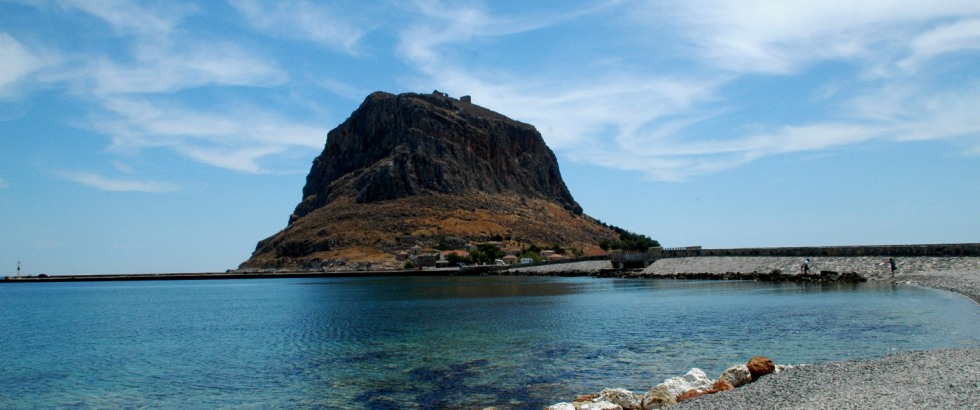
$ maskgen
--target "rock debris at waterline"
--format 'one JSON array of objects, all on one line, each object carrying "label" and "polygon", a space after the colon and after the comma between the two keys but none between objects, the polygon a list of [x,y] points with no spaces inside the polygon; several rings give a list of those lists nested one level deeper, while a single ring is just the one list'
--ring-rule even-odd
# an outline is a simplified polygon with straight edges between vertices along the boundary
[{"label": "rock debris at waterline", "polygon": [[579,396],[573,402],[562,402],[549,406],[547,410],[640,410],[663,409],[700,396],[734,389],[743,386],[771,373],[778,373],[794,366],[775,365],[770,358],[762,356],[754,356],[745,364],[734,366],[726,370],[716,379],[710,379],[705,372],[698,368],[693,368],[683,376],[666,379],[643,394],[620,388],[607,388],[598,393]]}]

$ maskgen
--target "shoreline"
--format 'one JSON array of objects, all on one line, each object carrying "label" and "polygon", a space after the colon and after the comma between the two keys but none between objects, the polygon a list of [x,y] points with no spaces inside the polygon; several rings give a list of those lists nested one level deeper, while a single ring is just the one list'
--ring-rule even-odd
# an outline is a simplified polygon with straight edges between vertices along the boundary
[{"label": "shoreline", "polygon": [[870,409],[897,408],[912,409],[959,408],[976,408],[980,403],[980,386],[976,375],[980,374],[980,348],[924,350],[890,354],[877,359],[824,362],[791,368],[777,374],[764,376],[759,380],[736,389],[703,396],[682,402],[671,408],[708,410],[721,409],[756,409],[760,408],[803,409],[825,408]]},{"label": "shoreline", "polygon": [[[779,373],[767,375],[754,382],[736,389],[701,396],[681,402],[669,408],[711,410],[776,408],[783,409],[845,408],[854,409],[906,408],[910,409],[957,408],[980,408],[980,346],[970,348],[926,350],[892,353],[879,358],[823,362],[793,367]],[[910,269],[909,273],[897,272],[894,278],[880,272],[865,273],[868,279],[930,288],[965,296],[980,306],[980,268],[929,271]],[[971,258],[966,265],[980,264],[980,258]],[[671,274],[654,275],[654,277],[671,277]],[[704,275],[724,276],[716,272]],[[650,277],[648,273],[637,277]]]},{"label": "shoreline", "polygon": [[[703,396],[677,404],[677,409],[726,409],[779,408],[795,409],[824,408],[876,409],[883,408],[980,408],[980,346],[974,348],[927,350],[893,353],[877,359],[822,362],[793,368],[779,374],[767,376],[758,381],[734,390]],[[953,271],[921,272],[895,275],[895,282],[947,291],[968,297],[980,306],[980,270]]]}]

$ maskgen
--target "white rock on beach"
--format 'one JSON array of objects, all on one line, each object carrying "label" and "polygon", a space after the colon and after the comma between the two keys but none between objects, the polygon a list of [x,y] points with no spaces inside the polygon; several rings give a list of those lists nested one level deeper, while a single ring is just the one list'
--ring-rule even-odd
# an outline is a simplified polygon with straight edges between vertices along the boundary
[{"label": "white rock on beach", "polygon": [[577,410],[624,410],[620,405],[606,401],[599,401],[597,402],[586,402],[581,405]]},{"label": "white rock on beach", "polygon": [[623,407],[617,404],[606,401],[598,401],[596,402],[590,401],[578,402],[572,403],[564,402],[555,404],[546,408],[549,410],[623,410]]},{"label": "white rock on beach", "polygon": [[751,373],[749,372],[748,368],[744,363],[730,368],[723,372],[719,379],[720,380],[725,380],[731,383],[736,388],[744,385],[752,381]]},{"label": "white rock on beach", "polygon": [[666,386],[674,397],[676,397],[692,389],[699,390],[706,390],[711,388],[713,381],[707,376],[705,372],[698,368],[692,368],[688,373],[680,377],[666,379],[662,384]]},{"label": "white rock on beach", "polygon": [[664,409],[677,404],[676,397],[670,393],[670,391],[664,383],[651,388],[651,390],[644,395],[643,402],[643,408],[648,410],[659,409]]},{"label": "white rock on beach", "polygon": [[625,410],[638,410],[642,408],[642,402],[643,396],[631,391],[622,388],[612,389],[607,388],[601,391],[595,401],[607,401],[618,405]]}]

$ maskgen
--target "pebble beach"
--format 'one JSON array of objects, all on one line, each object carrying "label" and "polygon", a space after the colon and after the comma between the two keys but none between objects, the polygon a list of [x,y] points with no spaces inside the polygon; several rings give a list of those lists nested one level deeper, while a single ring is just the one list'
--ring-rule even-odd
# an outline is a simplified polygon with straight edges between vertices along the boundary
[{"label": "pebble beach", "polygon": [[[902,352],[876,359],[817,363],[794,367],[780,373],[763,376],[760,380],[736,389],[702,396],[681,402],[670,408],[683,409],[875,409],[890,408],[921,409],[932,408],[971,409],[980,408],[980,346],[975,348]],[[898,284],[929,287],[961,294],[980,304],[980,257],[913,257],[897,259],[898,269],[893,278],[886,264],[887,258],[875,257],[816,257],[810,259],[811,269],[841,272],[856,272],[870,280],[893,281]],[[621,275],[627,277],[653,278],[685,273],[771,272],[777,270],[786,275],[796,275],[802,258],[778,257],[692,257],[661,259],[642,271]],[[593,274],[609,268],[609,261],[587,261],[564,265],[550,265],[511,269],[522,274]]]},{"label": "pebble beach", "polygon": [[[797,367],[762,379],[738,389],[705,396],[679,403],[676,409],[874,409],[896,408],[911,409],[980,409],[980,347],[964,349],[907,352],[892,354],[876,360],[855,360],[821,363]],[[903,273],[896,273],[895,282],[929,287],[964,294],[980,304],[980,269],[974,270]]]}]

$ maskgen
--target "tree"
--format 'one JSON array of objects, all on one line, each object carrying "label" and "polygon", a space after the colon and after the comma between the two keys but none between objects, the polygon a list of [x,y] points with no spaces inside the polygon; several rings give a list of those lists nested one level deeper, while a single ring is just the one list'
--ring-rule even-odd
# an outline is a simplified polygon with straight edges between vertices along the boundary
[{"label": "tree", "polygon": [[529,252],[539,254],[542,252],[542,249],[535,244],[532,243],[529,247],[524,250],[524,252]]},{"label": "tree", "polygon": [[520,256],[523,258],[528,258],[534,261],[535,262],[539,262],[543,261],[543,257],[537,252],[531,251],[526,251]]},{"label": "tree", "polygon": [[483,262],[483,263],[492,264],[496,258],[501,258],[506,255],[506,252],[502,251],[497,245],[484,243],[477,245],[477,251],[470,251],[470,257],[474,263],[478,263]]},{"label": "tree", "polygon": [[443,251],[451,249],[450,245],[446,240],[445,236],[441,236],[436,247],[437,250]]},{"label": "tree", "polygon": [[456,266],[461,263],[466,264],[472,264],[473,262],[472,258],[465,256],[461,256],[456,253],[449,253],[446,258],[448,263],[452,266]]},{"label": "tree", "polygon": [[660,246],[659,242],[645,235],[635,233],[616,226],[606,224],[600,221],[600,224],[609,228],[619,234],[619,240],[612,242],[603,241],[599,243],[600,248],[607,251],[611,249],[622,250],[646,250],[651,247],[656,247]]}]

